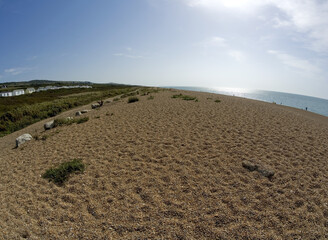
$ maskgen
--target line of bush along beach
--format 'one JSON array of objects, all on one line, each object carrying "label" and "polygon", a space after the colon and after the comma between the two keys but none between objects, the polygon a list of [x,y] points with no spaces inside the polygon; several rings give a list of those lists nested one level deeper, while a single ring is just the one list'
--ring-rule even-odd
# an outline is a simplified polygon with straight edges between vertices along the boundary
[{"label": "line of bush along beach", "polygon": [[138,88],[124,85],[112,85],[108,84],[96,85],[96,83],[92,89],[70,89],[50,90],[42,92],[38,92],[31,94],[5,98],[0,98],[0,137],[18,130],[43,119],[56,116],[60,113],[78,106],[84,105],[93,101],[107,98],[129,93],[134,91]]},{"label": "line of bush along beach", "polygon": [[[62,98],[58,100],[49,99],[40,103],[41,107],[27,112],[40,112],[41,116],[32,118],[24,129],[24,121],[17,127],[9,128],[19,116],[24,116],[20,109],[29,109],[28,105],[9,110],[10,114],[3,113],[1,119],[6,134],[18,130],[0,138],[0,227],[0,239],[232,239],[328,239],[328,118],[302,110],[253,100],[215,94],[166,89],[138,88],[113,89]],[[25,134],[31,135],[23,141],[19,137]],[[55,106],[54,102],[62,107],[57,111]],[[49,109],[44,114],[40,109]]]}]

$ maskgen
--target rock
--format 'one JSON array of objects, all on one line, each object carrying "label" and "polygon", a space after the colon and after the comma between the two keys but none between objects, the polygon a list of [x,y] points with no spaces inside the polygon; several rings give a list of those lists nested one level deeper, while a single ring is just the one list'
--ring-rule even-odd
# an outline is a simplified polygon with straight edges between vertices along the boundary
[{"label": "rock", "polygon": [[44,129],[47,130],[54,128],[55,124],[54,125],[54,120],[51,121],[44,124]]},{"label": "rock", "polygon": [[89,110],[81,110],[81,113],[84,114],[89,112]]},{"label": "rock", "polygon": [[275,173],[274,171],[263,167],[259,167],[257,170],[260,174],[264,176],[264,177],[271,178],[273,177]]},{"label": "rock", "polygon": [[65,119],[69,120],[73,120],[73,117],[68,117]]},{"label": "rock", "polygon": [[262,166],[259,165],[248,161],[243,161],[242,164],[242,166],[250,171],[256,171],[260,173],[261,175],[270,179],[274,176],[275,172],[272,170],[266,167]]},{"label": "rock", "polygon": [[243,161],[242,164],[242,166],[250,171],[254,171],[258,169],[258,165],[248,161]]},{"label": "rock", "polygon": [[27,141],[29,141],[33,139],[33,137],[29,134],[24,134],[22,135],[17,138],[16,139],[16,148],[20,147],[19,146]]},{"label": "rock", "polygon": [[82,115],[81,111],[78,111],[78,113],[77,111],[75,115],[77,116],[81,116]]},{"label": "rock", "polygon": [[92,109],[99,108],[100,106],[100,104],[96,103],[97,104],[93,104],[91,105]]}]

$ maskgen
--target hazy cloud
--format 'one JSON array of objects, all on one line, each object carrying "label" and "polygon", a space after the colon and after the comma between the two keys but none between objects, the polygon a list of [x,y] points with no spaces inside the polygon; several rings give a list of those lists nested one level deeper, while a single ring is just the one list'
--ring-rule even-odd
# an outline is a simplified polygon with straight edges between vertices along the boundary
[{"label": "hazy cloud", "polygon": [[261,10],[264,6],[272,8],[271,13],[273,15],[261,19],[264,21],[271,22],[273,27],[278,28],[287,28],[296,32],[305,34],[308,38],[310,49],[317,51],[323,51],[328,52],[328,1],[316,0],[297,0],[299,1],[291,0],[254,0],[183,0],[191,7],[201,7],[211,9],[219,9],[226,8],[235,9],[252,12],[256,11],[259,16],[261,16]]},{"label": "hazy cloud", "polygon": [[113,56],[120,57],[124,57],[134,59],[140,59],[145,57],[141,55],[133,55],[122,53],[114,53]]},{"label": "hazy cloud", "polygon": [[281,62],[287,66],[303,71],[313,73],[317,73],[321,71],[322,70],[308,61],[300,58],[298,58],[296,57],[283,52],[273,50],[269,50],[268,53],[273,55],[277,57]]},{"label": "hazy cloud", "polygon": [[30,70],[32,69],[30,68],[8,68],[10,69],[5,69],[4,72],[11,75],[18,75]]},{"label": "hazy cloud", "polygon": [[239,62],[243,61],[245,59],[245,55],[240,51],[236,50],[230,50],[229,52],[228,50],[228,55],[234,59],[235,60]]},{"label": "hazy cloud", "polygon": [[32,61],[38,58],[38,56],[32,56],[27,58],[28,61]]},{"label": "hazy cloud", "polygon": [[225,47],[227,46],[227,42],[225,38],[214,36],[216,37],[211,37],[211,38],[204,41],[203,44],[206,47]]}]

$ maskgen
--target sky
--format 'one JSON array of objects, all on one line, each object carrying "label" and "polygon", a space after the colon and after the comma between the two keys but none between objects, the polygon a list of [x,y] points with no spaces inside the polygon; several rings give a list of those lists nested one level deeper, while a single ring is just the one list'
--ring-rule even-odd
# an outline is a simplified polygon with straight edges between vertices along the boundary
[{"label": "sky", "polygon": [[98,83],[107,83],[111,82],[152,86],[185,86],[239,88],[277,91],[309,95],[328,99],[328,0],[55,0],[0,0],[0,82],[25,81],[36,79],[75,81],[90,81]]}]

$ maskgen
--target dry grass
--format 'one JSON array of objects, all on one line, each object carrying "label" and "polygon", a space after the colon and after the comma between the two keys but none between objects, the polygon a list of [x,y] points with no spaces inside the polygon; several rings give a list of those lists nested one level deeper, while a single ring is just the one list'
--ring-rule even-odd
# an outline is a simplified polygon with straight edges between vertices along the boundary
[{"label": "dry grass", "polygon": [[[90,119],[87,123],[63,126],[58,134],[51,135],[46,141],[32,141],[17,149],[12,149],[15,137],[26,132],[34,133],[43,130],[42,122],[0,139],[1,154],[0,159],[0,227],[0,239],[120,239],[328,239],[328,164],[328,127],[327,118],[317,116],[311,113],[271,104],[219,95],[221,104],[206,100],[210,97],[216,99],[218,95],[203,93],[185,93],[195,96],[200,101],[177,101],[171,98],[172,92],[158,92],[152,101],[144,101],[148,96],[141,96],[139,104],[128,104],[124,101],[104,105],[100,110],[87,113]],[[73,158],[80,158],[87,166],[85,174],[73,175],[61,188],[39,176],[51,167]],[[242,167],[242,161],[254,159],[273,169],[275,174],[271,181],[256,171],[251,172]],[[105,117],[109,111],[114,115]]]}]

